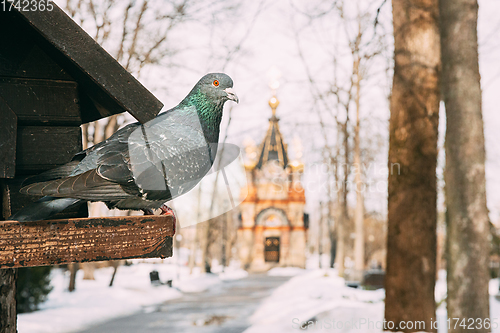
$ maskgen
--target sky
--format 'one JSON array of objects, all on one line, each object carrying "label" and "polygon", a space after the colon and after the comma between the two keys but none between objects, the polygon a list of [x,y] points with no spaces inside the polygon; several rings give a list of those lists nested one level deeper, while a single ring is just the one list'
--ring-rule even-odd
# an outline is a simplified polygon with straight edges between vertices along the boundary
[{"label": "sky", "polygon": [[[215,2],[214,9],[210,14],[197,16],[193,14],[192,19],[178,25],[169,36],[169,43],[177,52],[168,60],[177,63],[173,68],[169,63],[146,67],[140,73],[139,80],[165,104],[165,110],[174,106],[186,95],[197,80],[206,73],[224,71],[233,78],[234,88],[240,99],[239,105],[226,105],[221,134],[222,141],[231,112],[231,123],[227,132],[228,142],[243,146],[244,142],[252,141],[259,145],[265,134],[271,112],[268,103],[272,93],[269,86],[271,69],[280,73],[277,94],[280,104],[276,113],[281,120],[280,127],[293,159],[297,154],[293,143],[299,139],[303,148],[303,160],[306,164],[305,182],[308,212],[315,214],[319,200],[325,200],[325,192],[316,184],[325,178],[324,173],[312,172],[312,164],[322,162],[321,152],[325,134],[332,145],[336,139],[332,117],[328,118],[329,110],[314,99],[308,80],[308,72],[323,90],[334,77],[333,58],[338,60],[338,82],[345,82],[350,69],[350,62],[346,35],[353,36],[353,20],[356,9],[366,13],[368,23],[373,24],[377,10],[382,1],[373,2],[364,0],[347,2],[345,13],[349,23],[342,25],[337,11],[331,10],[331,1],[265,0],[258,1],[242,0],[231,2]],[[392,30],[390,0],[380,8],[378,32],[385,32],[381,54],[370,67],[370,74],[363,84],[361,104],[361,145],[371,160],[369,176],[378,186],[376,190],[366,194],[367,211],[375,211],[385,215],[387,202],[386,192],[389,106],[387,98],[391,82]],[[500,35],[500,0],[480,0],[479,24],[480,64],[487,157],[487,192],[490,217],[493,222],[500,220],[500,152],[498,128],[500,124],[498,109],[500,102]],[[440,156],[437,178],[442,179],[445,114],[440,112]],[[152,34],[163,27],[156,26],[150,16],[146,24]],[[319,125],[320,113],[327,125],[327,134],[322,132]],[[151,0],[161,12],[166,2]],[[120,21],[123,12],[116,10],[112,20]],[[104,45],[112,55],[115,51],[112,42]],[[438,204],[438,210],[444,210],[442,194]],[[84,28],[92,34],[92,25],[83,24]],[[367,39],[373,34],[373,29],[367,28]],[[226,60],[237,44],[240,48]],[[232,10],[226,11],[228,4],[235,4]],[[329,97],[330,108],[336,104]],[[64,7],[65,1],[55,1]],[[113,35],[112,40],[120,36]]]}]

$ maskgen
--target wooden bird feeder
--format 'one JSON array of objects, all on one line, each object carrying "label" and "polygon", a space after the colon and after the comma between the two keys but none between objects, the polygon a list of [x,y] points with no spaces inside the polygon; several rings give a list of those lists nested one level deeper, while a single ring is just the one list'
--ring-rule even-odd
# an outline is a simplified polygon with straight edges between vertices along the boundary
[{"label": "wooden bird feeder", "polygon": [[[5,220],[12,214],[40,198],[20,194],[19,189],[23,180],[27,177],[69,162],[74,154],[82,150],[82,124],[126,111],[142,123],[153,119],[164,105],[157,99],[102,48],[81,28],[54,3],[52,11],[24,11],[11,7],[7,3],[5,11],[0,5],[0,161],[0,177],[1,217]],[[22,223],[11,221],[0,222],[0,268],[38,266],[64,263],[131,258],[168,257],[172,255],[172,239],[175,229],[173,216],[148,216],[89,218],[86,204],[55,216],[55,220]]]},{"label": "wooden bird feeder", "polygon": [[69,162],[74,154],[82,150],[81,125],[93,121],[126,111],[142,123],[152,120],[164,106],[68,16],[50,0],[52,10],[33,7],[34,0],[30,2],[30,8],[10,7],[10,1],[5,1],[5,6],[0,6],[0,232],[0,333],[16,333],[15,270],[10,268],[131,258],[170,257],[172,253],[172,240],[175,230],[175,219],[172,215],[156,216],[89,218],[86,204],[56,215],[54,220],[22,223],[14,221],[1,221],[40,198],[20,194],[19,189],[23,180],[30,176]]}]

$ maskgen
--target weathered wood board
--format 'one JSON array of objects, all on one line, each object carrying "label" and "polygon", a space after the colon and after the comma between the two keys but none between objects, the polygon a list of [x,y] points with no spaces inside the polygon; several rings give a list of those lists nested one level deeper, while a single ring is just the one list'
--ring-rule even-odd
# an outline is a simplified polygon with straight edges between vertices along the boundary
[{"label": "weathered wood board", "polygon": [[16,140],[17,136],[17,117],[13,111],[0,96],[0,172],[0,178],[13,178],[15,175]]},{"label": "weathered wood board", "polygon": [[82,143],[81,127],[45,126],[18,126],[17,133],[16,164],[16,176],[27,174],[35,174],[58,166],[69,162],[75,154],[81,151]]},{"label": "weathered wood board", "polygon": [[82,123],[79,110],[77,82],[33,79],[5,78],[0,77],[0,95],[14,112],[17,116],[19,125],[61,125],[78,126]]},{"label": "weathered wood board", "polygon": [[[6,220],[13,214],[43,197],[44,196],[33,196],[20,193],[20,189],[23,182],[27,177],[21,177],[23,176],[12,179],[0,179],[0,189],[2,201],[0,207],[2,214],[0,214],[0,220]],[[71,218],[84,218],[88,217],[87,203],[83,203],[80,205],[72,206],[67,208],[53,216],[52,219],[58,219],[56,220]]]},{"label": "weathered wood board", "polygon": [[64,220],[53,220],[30,222],[0,221],[0,268],[42,266],[68,263],[138,258],[164,258],[172,256],[172,238],[175,233],[175,217],[171,215],[164,215],[160,216],[136,216],[93,218],[80,218]]}]

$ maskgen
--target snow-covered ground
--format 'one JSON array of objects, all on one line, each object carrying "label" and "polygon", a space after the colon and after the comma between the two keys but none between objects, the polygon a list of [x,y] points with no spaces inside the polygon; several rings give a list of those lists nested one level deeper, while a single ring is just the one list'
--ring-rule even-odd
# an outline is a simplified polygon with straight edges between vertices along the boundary
[{"label": "snow-covered ground", "polygon": [[[51,283],[53,289],[48,296],[48,300],[40,305],[40,311],[18,315],[18,333],[62,333],[79,331],[89,326],[118,317],[142,311],[148,311],[154,305],[172,299],[181,297],[183,293],[200,292],[224,280],[243,278],[248,274],[244,271],[233,267],[226,268],[225,273],[215,274],[200,274],[196,268],[190,276],[188,267],[183,266],[179,269],[175,264],[158,262],[156,263],[148,262],[136,263],[130,266],[119,266],[113,287],[108,287],[114,268],[108,267],[95,270],[94,276],[96,280],[83,280],[83,271],[77,271],[76,290],[71,293],[67,291],[69,280],[69,272],[58,269],[52,270]],[[164,283],[168,280],[173,279],[173,288],[163,285],[155,286],[151,285],[149,273],[154,270],[158,271],[160,279]]]},{"label": "snow-covered ground", "polygon": [[[251,318],[253,325],[244,333],[266,333],[297,332],[305,321],[321,321],[327,318],[341,318],[346,321],[353,316],[375,319],[383,317],[384,304],[383,300],[385,295],[383,290],[369,291],[346,287],[344,279],[338,277],[337,271],[332,269],[305,271],[301,274],[297,275],[280,287],[276,289],[273,293],[259,308]],[[270,274],[279,275],[279,270],[275,269]],[[294,272],[288,270],[283,270],[283,275]],[[362,332],[371,332],[363,329]]]},{"label": "snow-covered ground", "polygon": [[[67,291],[69,280],[68,274],[59,269],[52,270],[52,279],[53,291],[49,294],[48,301],[42,304],[40,310],[33,313],[18,315],[18,333],[59,333],[74,332],[107,320],[141,311],[148,312],[157,304],[180,297],[185,293],[201,292],[225,280],[245,278],[248,274],[235,266],[230,267],[221,272],[221,267],[215,263],[213,269],[216,274],[201,274],[195,269],[191,275],[185,265],[178,267],[171,260],[164,263],[153,261],[136,263],[131,266],[120,266],[113,287],[108,287],[113,268],[103,268],[95,271],[95,281],[83,280],[83,271],[78,272],[75,292],[71,293]],[[250,319],[252,325],[245,333],[281,333],[301,331],[307,327],[308,331],[365,332],[383,332],[379,327],[383,323],[385,293],[383,289],[371,291],[346,287],[344,279],[338,277],[336,269],[320,269],[314,268],[304,269],[290,268],[274,268],[267,273],[272,276],[292,276],[290,280],[275,290],[259,307]],[[491,320],[500,325],[500,302],[495,299],[498,288],[498,280],[490,280],[490,298]],[[442,301],[446,295],[446,274],[441,270],[436,287],[436,301]],[[161,281],[174,280],[172,289],[164,285],[152,286],[149,279],[149,273],[154,270],[158,270]],[[437,319],[440,324],[446,323],[446,305],[443,301],[437,312]],[[446,326],[441,325],[438,333],[446,333]],[[495,328],[492,332],[500,333],[500,328]]]},{"label": "snow-covered ground", "polygon": [[[384,315],[384,303],[385,293],[383,289],[371,291],[346,287],[343,279],[338,277],[337,271],[333,269],[295,270],[278,268],[268,272],[272,275],[296,275],[286,283],[274,291],[272,295],[265,300],[251,318],[252,326],[244,333],[280,333],[295,332],[304,330],[313,331],[361,332],[383,332],[382,328]],[[496,323],[500,324],[500,302],[493,297],[498,291],[498,280],[491,280],[490,285],[491,298],[490,303],[491,318],[492,322],[496,317]],[[436,286],[436,300],[440,302],[446,295],[446,276],[444,271],[440,273],[438,282]],[[446,323],[446,308],[444,302],[438,310],[438,323]],[[442,324],[438,333],[446,333],[446,327]],[[499,333],[500,329],[496,328],[492,331]]]}]

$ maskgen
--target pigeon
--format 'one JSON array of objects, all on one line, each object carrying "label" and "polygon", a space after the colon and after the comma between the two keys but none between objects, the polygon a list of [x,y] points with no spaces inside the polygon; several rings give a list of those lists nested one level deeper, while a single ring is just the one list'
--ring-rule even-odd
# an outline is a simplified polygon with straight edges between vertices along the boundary
[{"label": "pigeon", "polygon": [[103,201],[110,209],[115,208],[127,210],[143,210],[145,214],[152,214],[152,209],[161,209],[163,215],[170,211],[165,202],[186,193],[197,185],[213,166],[217,151],[217,146],[224,103],[229,100],[239,103],[239,99],[232,89],[234,81],[225,73],[210,73],[201,78],[186,97],[175,107],[160,114],[152,120],[144,124],[137,122],[128,125],[119,130],[106,140],[76,154],[69,163],[27,179],[22,184],[20,193],[39,196],[44,195],[41,199],[13,214],[9,219],[24,222],[46,219],[69,207],[87,202]]}]

